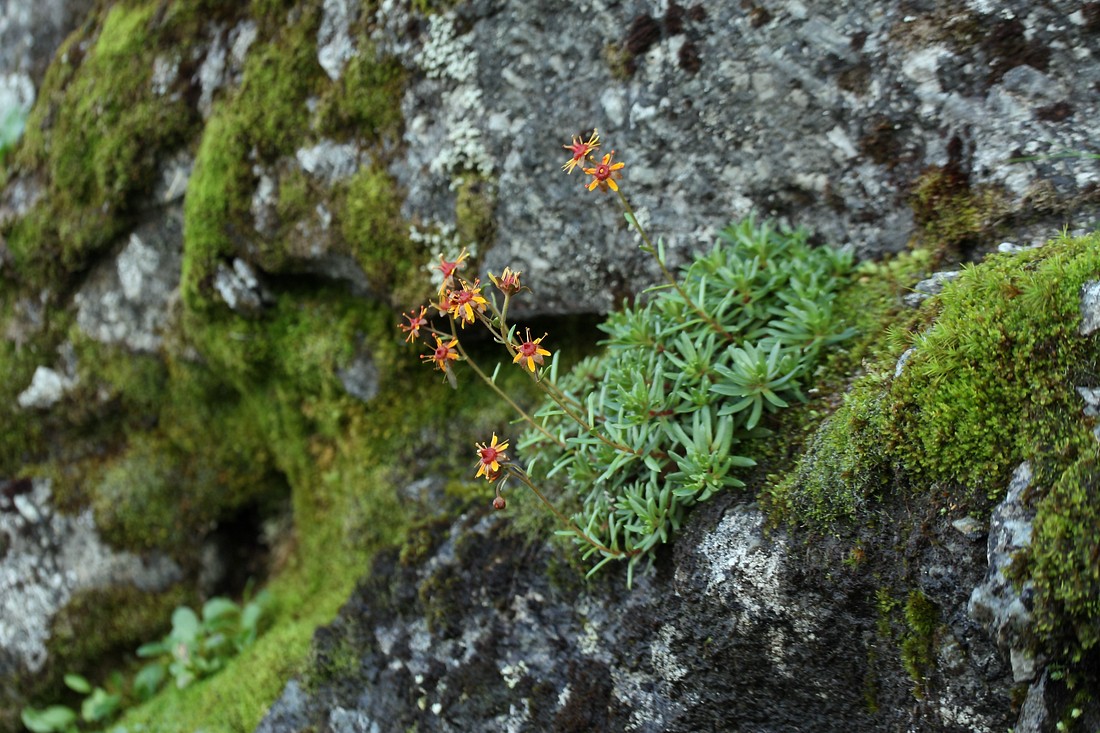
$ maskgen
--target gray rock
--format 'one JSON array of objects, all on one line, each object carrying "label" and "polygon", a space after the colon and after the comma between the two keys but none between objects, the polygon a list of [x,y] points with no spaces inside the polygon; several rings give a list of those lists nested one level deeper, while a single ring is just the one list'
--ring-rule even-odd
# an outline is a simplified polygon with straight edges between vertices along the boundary
[{"label": "gray rock", "polygon": [[23,480],[5,483],[0,494],[0,532],[8,549],[0,559],[0,674],[9,678],[13,675],[40,670],[47,659],[46,645],[52,618],[77,591],[127,584],[152,592],[164,589],[182,577],[182,570],[167,557],[155,554],[143,559],[132,554],[115,552],[102,543],[95,527],[90,509],[72,517],[59,514],[50,505],[51,484],[47,479]]},{"label": "gray rock", "polygon": [[361,346],[356,352],[351,362],[346,366],[337,370],[337,375],[347,392],[354,397],[364,402],[369,402],[377,395],[379,388],[379,373],[369,353]]},{"label": "gray rock", "polygon": [[359,147],[351,143],[339,143],[329,140],[323,140],[310,147],[297,150],[296,155],[299,166],[309,174],[319,179],[329,186],[354,174],[361,164]]},{"label": "gray rock", "polygon": [[355,56],[358,52],[351,38],[351,26],[359,17],[359,4],[348,0],[324,0],[322,19],[317,38],[318,54],[318,62],[332,80],[338,80],[347,61]]},{"label": "gray rock", "polygon": [[[854,245],[861,257],[902,250],[916,229],[908,193],[928,167],[958,165],[971,186],[1002,190],[1008,210],[1021,207],[1039,184],[1052,185],[1057,201],[1068,202],[1100,183],[1100,169],[1085,159],[1057,157],[1059,150],[1086,150],[1094,137],[1085,121],[1100,115],[1100,101],[1090,89],[1100,78],[1100,61],[1084,28],[1060,10],[1022,2],[959,6],[950,21],[990,29],[989,37],[1019,38],[1035,61],[993,43],[961,43],[946,29],[941,11],[894,3],[868,8],[865,3],[783,2],[768,7],[771,23],[735,2],[706,3],[704,12],[674,13],[670,4],[614,4],[577,0],[550,9],[535,2],[472,0],[430,17],[419,37],[409,34],[410,18],[404,4],[384,1],[376,12],[372,40],[383,53],[395,55],[416,72],[402,102],[405,124],[402,152],[390,166],[407,195],[404,213],[413,221],[453,225],[456,182],[470,174],[490,179],[499,193],[491,197],[498,234],[483,246],[482,270],[522,269],[538,299],[518,299],[516,308],[553,313],[605,312],[661,277],[625,226],[616,198],[582,191],[583,174],[562,174],[563,144],[579,131],[597,127],[626,166],[623,187],[638,212],[649,219],[651,235],[664,238],[674,264],[710,244],[716,229],[751,212],[806,226],[828,243]],[[1043,221],[1047,235],[1062,225],[1056,214]],[[1096,206],[1088,204],[1073,217],[1096,218]],[[630,37],[637,21],[651,33]],[[619,50],[617,62],[604,55],[609,46]],[[1035,159],[1006,164],[1023,155]]]},{"label": "gray rock", "polygon": [[259,34],[256,23],[251,19],[242,21],[230,29],[219,26],[213,28],[211,38],[201,65],[195,74],[194,79],[200,89],[198,106],[204,120],[210,117],[214,96],[227,86],[239,84],[243,71],[245,57],[249,48]]},{"label": "gray rock", "polygon": [[272,302],[272,297],[252,266],[240,258],[234,258],[231,268],[220,262],[215,272],[214,287],[231,310],[247,315],[257,315],[267,302]]},{"label": "gray rock", "polygon": [[905,305],[909,307],[916,307],[927,298],[940,293],[948,283],[956,281],[961,273],[957,271],[945,271],[935,273],[930,277],[917,283],[913,287],[913,291],[904,295],[902,299]]},{"label": "gray rock", "polygon": [[36,0],[36,2],[7,2],[0,6],[0,77],[15,72],[26,76],[35,86],[41,81],[50,60],[63,39],[74,29],[93,6],[93,0]]},{"label": "gray rock", "polygon": [[135,352],[156,352],[162,343],[162,331],[169,323],[172,304],[178,293],[183,243],[182,210],[177,206],[166,211],[164,215],[140,226],[131,233],[115,259],[100,262],[73,298],[77,308],[77,326],[88,336],[103,343],[123,346]]},{"label": "gray rock", "polygon": [[[637,574],[633,591],[624,590],[622,567],[585,585],[558,571],[546,572],[553,550],[544,546],[518,552],[504,513],[463,516],[433,540],[426,560],[414,565],[384,553],[331,626],[317,631],[314,657],[325,671],[331,657],[355,648],[361,655],[352,672],[305,693],[301,683],[291,683],[256,731],[286,733],[353,724],[352,730],[404,731],[551,730],[687,732],[703,730],[800,731],[1003,729],[1010,721],[1003,712],[1003,688],[991,683],[996,668],[978,668],[969,648],[948,638],[938,653],[943,665],[957,672],[923,704],[914,706],[909,677],[900,668],[895,679],[867,666],[879,617],[873,598],[882,578],[869,571],[866,586],[849,574],[807,569],[808,557],[820,557],[822,548],[803,546],[779,530],[768,530],[760,511],[723,500],[699,507],[657,572]],[[874,678],[881,712],[872,714],[863,695]],[[964,564],[968,554],[951,551]]]},{"label": "gray rock", "polygon": [[985,533],[985,529],[984,525],[973,517],[968,516],[952,521],[951,526],[968,539],[977,540],[981,538]]},{"label": "gray rock", "polygon": [[1082,288],[1081,299],[1081,322],[1079,333],[1084,336],[1089,335],[1100,328],[1100,280],[1088,283]]},{"label": "gray rock", "polygon": [[1045,698],[1048,675],[1045,671],[1039,678],[1029,686],[1027,693],[1014,729],[1014,733],[1046,733],[1051,729],[1050,725],[1051,713],[1048,709]]},{"label": "gray rock", "polygon": [[1076,390],[1086,404],[1083,410],[1084,415],[1088,417],[1097,417],[1100,413],[1100,388],[1095,388],[1077,387]]},{"label": "gray rock", "polygon": [[903,372],[905,367],[908,362],[916,352],[916,347],[910,347],[903,352],[896,362],[894,372],[894,377],[896,378],[900,377]]},{"label": "gray rock", "polygon": [[1014,471],[1005,499],[992,511],[987,548],[988,570],[984,581],[973,590],[967,609],[969,616],[985,628],[1004,652],[1009,653],[1015,680],[1019,682],[1032,679],[1041,662],[1033,658],[1029,649],[1033,620],[1030,609],[1033,586],[1027,582],[1018,590],[1006,574],[1015,554],[1030,545],[1035,511],[1021,499],[1032,479],[1032,470],[1026,461]]},{"label": "gray rock", "polygon": [[17,401],[20,407],[26,409],[46,409],[51,407],[61,400],[77,383],[72,376],[65,374],[44,366],[38,366],[33,375],[31,384],[17,396]]}]

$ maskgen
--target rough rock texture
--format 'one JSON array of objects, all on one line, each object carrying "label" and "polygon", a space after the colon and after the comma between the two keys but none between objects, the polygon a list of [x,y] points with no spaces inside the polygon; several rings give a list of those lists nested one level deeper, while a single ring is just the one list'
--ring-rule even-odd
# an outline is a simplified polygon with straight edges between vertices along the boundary
[{"label": "rough rock texture", "polygon": [[824,241],[854,245],[862,256],[900,250],[924,226],[930,211],[960,206],[972,197],[988,204],[961,225],[963,238],[978,234],[984,219],[1051,220],[1060,227],[1063,211],[1072,211],[1071,228],[1088,223],[1100,174],[1089,159],[1042,157],[1062,151],[1086,151],[1094,138],[1087,130],[1098,109],[1092,86],[1100,77],[1095,11],[1067,2],[1045,7],[1023,2],[860,6],[854,2],[786,2],[766,6],[733,2],[680,5],[674,2],[466,2],[431,17],[422,36],[409,38],[398,2],[382,2],[375,40],[385,52],[398,54],[420,73],[404,96],[406,152],[391,168],[407,191],[406,213],[423,224],[452,221],[454,190],[465,179],[487,179],[498,234],[491,242],[478,242],[489,270],[507,265],[525,272],[544,312],[606,311],[656,275],[625,229],[615,198],[581,191],[582,176],[556,170],[567,157],[560,148],[570,135],[595,126],[626,165],[624,185],[641,219],[677,253],[709,246],[712,231],[753,211],[809,228]]},{"label": "rough rock texture", "polygon": [[1015,682],[1027,682],[1034,678],[1036,671],[1042,664],[1029,650],[1031,642],[1030,629],[1032,622],[1030,611],[1032,588],[1026,583],[1023,588],[1016,588],[1006,575],[1014,554],[1026,548],[1031,543],[1031,534],[1035,511],[1024,503],[1022,498],[1032,479],[1031,467],[1025,462],[1015,472],[1006,497],[994,510],[990,522],[987,554],[989,570],[984,581],[974,589],[968,604],[968,614],[986,628],[1002,650],[1009,654]]},{"label": "rough rock texture", "polygon": [[92,0],[42,0],[28,3],[9,2],[0,7],[0,144],[13,142],[5,139],[9,114],[19,118],[24,116],[34,102],[36,91],[54,51],[67,34],[73,29],[92,5]]},{"label": "rough rock texture", "polygon": [[90,510],[71,516],[62,515],[50,506],[51,487],[49,480],[23,480],[0,483],[0,620],[0,676],[14,677],[27,671],[36,672],[45,664],[51,619],[76,591],[128,584],[146,591],[162,590],[182,577],[181,569],[168,558],[155,554],[145,558],[113,551],[99,539]]},{"label": "rough rock texture", "polygon": [[74,298],[79,328],[91,338],[105,344],[119,345],[135,352],[155,352],[162,344],[162,332],[169,322],[171,305],[178,296],[179,277],[183,246],[182,213],[178,207],[173,207],[156,218],[134,230],[114,260],[105,260],[87,279]]},{"label": "rough rock texture", "polygon": [[[0,198],[0,365],[16,374],[0,416],[33,439],[2,444],[8,476],[48,458],[59,474],[82,476],[81,460],[127,472],[119,494],[156,479],[161,493],[204,510],[222,491],[192,496],[175,474],[213,441],[226,446],[230,465],[203,465],[211,476],[279,472],[294,491],[294,543],[316,549],[309,522],[334,521],[319,545],[336,553],[389,537],[371,506],[388,490],[420,508],[444,505],[454,482],[427,438],[442,430],[402,404],[402,429],[378,395],[395,393],[394,316],[377,303],[406,283],[388,282],[468,246],[481,274],[511,265],[535,291],[512,311],[525,316],[606,312],[658,279],[612,196],[583,191],[584,174],[559,171],[570,136],[596,128],[626,166],[623,184],[642,223],[668,243],[672,266],[709,244],[716,229],[753,212],[812,230],[816,241],[850,244],[864,257],[899,251],[915,238],[956,260],[1008,238],[1023,249],[1066,226],[1074,233],[1097,219],[1100,170],[1092,158],[1100,110],[1100,14],[1095,3],[806,1],[751,2],[434,0],[304,0],[299,3],[204,4],[210,17],[173,17],[184,3],[98,3],[42,104],[37,149],[4,175]],[[1017,489],[988,523],[984,514],[958,519],[921,499],[888,507],[855,541],[766,530],[759,510],[729,495],[695,512],[686,530],[630,592],[614,573],[584,588],[556,552],[511,536],[507,517],[476,514],[431,525],[396,554],[383,554],[333,625],[317,631],[316,665],[288,687],[259,730],[669,730],[1048,730],[1066,708],[1058,682],[1034,666],[1011,629],[1021,604],[1003,578],[1008,553],[1021,542],[1009,520],[1025,511]],[[0,678],[40,668],[50,620],[74,592],[111,582],[158,588],[184,572],[153,552],[144,559],[105,550],[85,508],[66,514],[51,506],[46,483],[0,484]],[[0,105],[30,105],[53,49],[91,1],[6,3],[0,11]],[[104,379],[104,401],[77,405],[71,338],[112,360],[107,377],[85,362],[79,371]],[[1100,283],[1082,289],[1081,335],[1100,330]],[[1088,410],[1097,411],[1095,374],[1072,375]],[[77,479],[66,498],[79,505],[99,489]],[[62,122],[83,114],[77,140],[61,139]],[[140,71],[151,76],[127,95],[110,95]],[[99,86],[80,75],[89,67],[117,75]],[[186,273],[194,275],[190,304],[177,299]],[[44,207],[65,194],[74,211]],[[59,261],[65,282],[47,281]],[[120,10],[104,34],[108,6]],[[332,575],[362,572],[352,562]]]},{"label": "rough rock texture", "polygon": [[1010,725],[1008,670],[966,614],[967,591],[985,573],[981,548],[942,522],[931,541],[914,533],[903,551],[919,568],[919,584],[941,611],[934,643],[944,669],[922,682],[921,700],[911,696],[912,681],[896,661],[895,641],[884,631],[877,589],[887,580],[870,570],[846,568],[836,561],[837,546],[827,540],[805,545],[782,532],[766,532],[761,513],[728,497],[698,509],[668,560],[627,591],[621,573],[584,588],[570,567],[547,572],[547,561],[558,562],[552,548],[525,546],[505,532],[507,519],[471,515],[434,532],[435,545],[420,564],[384,556],[332,625],[317,632],[314,670],[302,680],[292,682],[258,729],[258,733],[313,730],[428,731],[491,730],[534,731],[793,731],[909,730],[996,731]]}]

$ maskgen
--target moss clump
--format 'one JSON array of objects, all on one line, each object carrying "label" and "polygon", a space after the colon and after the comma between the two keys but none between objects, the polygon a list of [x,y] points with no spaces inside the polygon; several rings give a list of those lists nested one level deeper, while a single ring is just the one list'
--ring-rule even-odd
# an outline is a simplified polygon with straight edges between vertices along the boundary
[{"label": "moss clump", "polygon": [[184,144],[199,120],[179,92],[156,96],[152,83],[155,54],[166,47],[171,48],[177,37],[198,36],[197,29],[187,32],[185,19],[173,13],[157,13],[157,2],[116,4],[103,11],[100,24],[90,24],[66,42],[48,72],[36,104],[29,118],[23,143],[15,155],[15,167],[32,175],[39,171],[45,173],[46,191],[37,204],[22,218],[10,224],[3,233],[22,279],[38,288],[65,282],[68,275],[83,268],[94,254],[110,243],[130,222],[137,210],[137,198],[149,189],[160,156]]},{"label": "moss clump", "polygon": [[318,118],[323,129],[342,132],[370,143],[381,142],[398,131],[403,123],[400,106],[396,101],[400,98],[407,74],[400,62],[394,59],[379,58],[364,36],[360,38],[360,54],[348,61],[339,80],[335,82],[319,106]]},{"label": "moss clump", "polygon": [[459,241],[475,243],[479,251],[485,251],[491,245],[495,231],[494,207],[496,202],[493,182],[486,177],[467,172],[461,176],[456,192],[455,203],[456,233]]},{"label": "moss clump", "polygon": [[1064,454],[1071,445],[1083,450],[1092,439],[1073,386],[1095,381],[1096,339],[1078,336],[1080,289],[1100,271],[1100,233],[1077,239],[1061,237],[1038,249],[1012,255],[995,255],[982,264],[965,268],[959,279],[905,318],[905,327],[894,331],[890,340],[913,347],[899,375],[895,376],[899,345],[878,348],[869,374],[856,381],[838,411],[812,440],[807,454],[774,492],[773,505],[780,517],[825,530],[842,520],[862,521],[869,500],[909,486],[935,487],[949,494],[954,505],[976,507],[999,497],[1013,468],[1024,460]]},{"label": "moss clump", "polygon": [[768,490],[765,503],[772,514],[818,528],[832,527],[860,518],[872,502],[882,499],[892,488],[892,472],[885,470],[891,460],[880,437],[887,431],[890,416],[887,397],[883,392],[884,375],[877,375],[859,381],[844,398],[844,404],[811,436],[806,452],[794,471]]},{"label": "moss clump", "polygon": [[162,592],[153,593],[130,586],[118,586],[107,589],[91,589],[78,592],[51,622],[49,655],[53,688],[59,685],[61,674],[73,672],[82,673],[92,679],[105,679],[108,673],[132,661],[132,653],[142,644],[163,634],[175,606],[194,602],[194,594],[183,585],[175,585]]},{"label": "moss clump", "polygon": [[941,167],[933,167],[926,170],[914,186],[911,202],[917,224],[923,229],[920,240],[943,254],[954,255],[976,244],[984,236],[990,233],[1005,209],[1004,195],[993,187],[971,187],[967,176],[961,172],[957,163]]},{"label": "moss clump", "polygon": [[926,686],[926,677],[935,664],[936,642],[936,633],[939,626],[939,614],[935,604],[919,590],[911,590],[908,595],[904,610],[906,630],[901,641],[901,657],[903,665],[914,683],[914,695],[918,698],[923,698]]},{"label": "moss clump", "polygon": [[394,182],[387,172],[379,168],[363,168],[347,182],[338,201],[343,205],[339,213],[342,234],[353,256],[366,274],[371,285],[381,296],[391,296],[396,304],[414,301],[423,296],[423,288],[417,285],[420,278],[419,265],[428,258],[425,252],[409,238],[407,229],[400,215],[401,200]]},{"label": "moss clump", "polygon": [[1095,659],[1100,637],[1100,502],[1100,463],[1095,450],[1076,459],[1054,482],[1039,502],[1034,527],[1033,543],[1019,574],[1033,579],[1037,595],[1035,607],[1036,630],[1059,656],[1077,664],[1089,655]]},{"label": "moss clump", "polygon": [[1015,255],[995,255],[982,264],[965,268],[957,281],[929,303],[926,312],[936,320],[913,340],[913,355],[892,386],[896,454],[909,472],[926,480],[962,486],[962,498],[1001,495],[1011,469],[1023,460],[1072,444],[1087,445],[1091,439],[1072,380],[1086,378],[1097,361],[1097,339],[1079,336],[1081,287],[1100,272],[1100,233],[1077,239],[1063,237],[1034,250]]}]

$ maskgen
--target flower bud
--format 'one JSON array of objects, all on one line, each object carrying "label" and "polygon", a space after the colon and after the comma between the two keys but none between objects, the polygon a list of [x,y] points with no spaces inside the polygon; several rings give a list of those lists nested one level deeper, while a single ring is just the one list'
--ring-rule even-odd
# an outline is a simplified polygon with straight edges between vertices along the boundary
[{"label": "flower bud", "polygon": [[503,510],[506,506],[506,500],[501,496],[499,495],[494,498],[492,505],[493,509],[498,511]]}]

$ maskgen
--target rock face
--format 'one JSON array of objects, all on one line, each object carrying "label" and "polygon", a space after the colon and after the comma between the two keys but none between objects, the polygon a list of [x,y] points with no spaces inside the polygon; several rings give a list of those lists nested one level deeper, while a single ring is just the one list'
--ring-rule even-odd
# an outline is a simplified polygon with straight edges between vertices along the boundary
[{"label": "rock face", "polygon": [[129,553],[118,553],[106,546],[98,536],[90,510],[75,516],[64,516],[50,506],[51,484],[44,480],[21,480],[0,483],[0,599],[0,674],[12,679],[26,672],[38,672],[45,662],[51,620],[75,592],[127,583],[147,592],[163,590],[183,577],[181,569],[166,557],[154,555],[144,559]]},{"label": "rock face", "polygon": [[972,244],[1002,212],[1019,211],[1036,220],[1072,211],[1071,227],[1087,224],[1100,172],[1084,159],[1043,157],[1062,150],[1085,151],[1089,144],[1088,123],[1098,104],[1090,86],[1099,78],[1095,10],[1070,4],[1048,9],[1025,3],[960,3],[949,7],[786,2],[777,5],[565,2],[553,5],[475,0],[432,16],[419,40],[395,33],[401,12],[396,2],[383,2],[375,42],[420,72],[403,97],[406,151],[391,167],[407,192],[405,213],[428,223],[452,221],[449,207],[466,181],[487,181],[497,235],[478,244],[489,270],[509,265],[528,274],[543,312],[606,311],[656,275],[634,245],[614,196],[591,195],[580,188],[585,177],[555,170],[568,156],[560,150],[571,134],[598,127],[608,151],[627,163],[623,187],[652,235],[666,240],[674,258],[709,246],[713,231],[754,211],[807,227],[824,241],[854,245],[864,257],[900,250],[937,215],[952,211],[954,231],[935,230],[933,236]]},{"label": "rock face", "polygon": [[[427,509],[451,502],[455,474],[439,468],[476,438],[468,432],[490,407],[451,407],[398,364],[395,305],[433,290],[430,267],[468,247],[472,277],[518,269],[535,295],[518,299],[513,314],[524,318],[607,313],[660,279],[613,195],[583,190],[589,176],[561,171],[570,137],[599,128],[603,153],[626,163],[621,187],[651,235],[667,244],[671,268],[707,247],[719,227],[756,213],[873,258],[920,243],[951,265],[989,250],[1022,251],[1065,227],[1078,234],[1100,215],[1100,168],[1090,156],[1100,135],[1100,11],[1096,2],[748,1],[305,0],[295,3],[48,2],[6,3],[0,11],[0,149],[8,146],[5,109],[34,107],[22,143],[0,157],[0,603],[0,677],[26,680],[45,667],[50,624],[81,591],[117,586],[155,590],[200,571],[165,559],[162,544],[198,548],[234,534],[253,534],[291,499],[294,530],[287,564],[342,601],[367,556]],[[1049,730],[1068,707],[1064,687],[1030,651],[1030,588],[1014,589],[1004,572],[1031,535],[1032,492],[1023,466],[997,509],[953,516],[953,486],[920,486],[842,537],[775,527],[747,493],[703,505],[656,566],[628,591],[613,571],[584,586],[556,548],[522,535],[505,515],[452,515],[413,529],[401,553],[382,551],[333,624],[317,630],[314,665],[287,686],[259,731],[706,731]],[[1100,441],[1100,384],[1092,367],[1073,370],[1074,413]],[[1080,292],[1080,338],[1098,338],[1100,286],[1092,273]],[[925,278],[903,301],[917,308],[967,272]],[[0,730],[14,721],[26,694],[0,685]],[[896,363],[895,380],[921,367],[919,346]],[[46,74],[54,48],[75,28],[63,58]],[[32,471],[60,478],[9,480]]]},{"label": "rock face", "polygon": [[578,584],[574,571],[546,572],[554,549],[519,545],[499,516],[468,516],[436,533],[437,544],[419,565],[383,556],[332,625],[316,633],[315,667],[303,680],[292,682],[256,732],[315,730],[426,731],[497,730],[530,731],[697,731],[704,730],[803,731],[900,730],[997,731],[1011,725],[1015,717],[1005,704],[1011,677],[965,612],[969,589],[984,572],[982,548],[942,522],[934,540],[911,538],[907,553],[919,567],[918,580],[938,609],[937,631],[926,642],[942,668],[920,683],[922,694],[914,700],[913,681],[901,668],[879,584],[888,580],[836,563],[837,545],[823,539],[812,545],[766,528],[760,511],[725,499],[698,508],[670,558],[628,592],[619,573],[587,588]]}]

